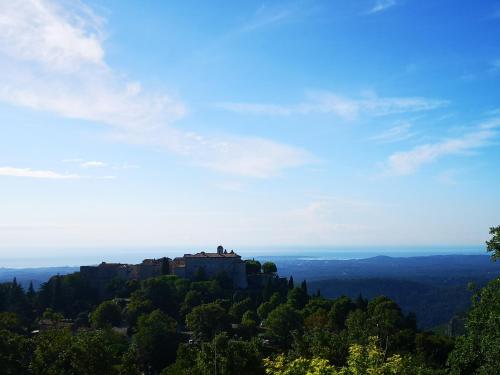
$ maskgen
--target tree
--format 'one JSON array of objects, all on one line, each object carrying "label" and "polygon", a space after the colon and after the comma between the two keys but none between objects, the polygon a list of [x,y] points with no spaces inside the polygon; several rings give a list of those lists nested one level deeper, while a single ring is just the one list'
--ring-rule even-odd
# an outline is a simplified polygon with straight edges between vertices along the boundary
[{"label": "tree", "polygon": [[384,342],[384,346],[392,345],[391,336],[395,334],[400,330],[405,327],[405,321],[400,308],[395,302],[384,296],[380,296],[375,298],[369,302],[368,307],[367,328],[369,336],[375,336]]},{"label": "tree", "polygon": [[328,325],[328,320],[329,322],[327,310],[320,308],[314,312],[306,317],[304,321],[304,327],[310,330],[315,329],[325,329]]},{"label": "tree", "polygon": [[489,241],[486,241],[487,249],[487,251],[492,253],[491,258],[495,261],[500,258],[500,226],[496,226],[498,227],[491,227],[489,231],[489,234],[493,236],[492,237]]},{"label": "tree", "polygon": [[301,288],[304,293],[304,294],[308,295],[308,291],[307,284],[306,280],[303,280],[301,284]]},{"label": "tree", "polygon": [[253,303],[251,299],[247,298],[242,301],[233,304],[230,309],[229,313],[233,321],[234,322],[239,323],[241,320],[244,313],[249,310],[253,308]]},{"label": "tree", "polygon": [[177,318],[178,316],[180,301],[181,297],[178,291],[177,286],[178,277],[173,275],[164,275],[144,280],[141,284],[141,288],[132,294],[132,299],[150,300],[153,308],[162,310],[163,312],[172,317]]},{"label": "tree", "polygon": [[454,346],[454,340],[448,336],[433,334],[435,333],[422,332],[417,334],[415,339],[416,349],[416,355],[421,363],[425,363],[425,365],[434,368],[445,368],[447,359]]},{"label": "tree", "polygon": [[261,271],[261,264],[260,262],[253,259],[251,260],[245,260],[245,264],[246,270],[247,275],[256,274],[260,273]]},{"label": "tree", "polygon": [[403,358],[398,355],[394,355],[386,359],[385,354],[376,344],[378,338],[371,338],[368,345],[353,344],[349,349],[349,355],[346,366],[338,368],[330,364],[328,360],[320,358],[314,358],[310,359],[301,357],[292,360],[288,360],[283,354],[278,355],[274,360],[269,358],[264,359],[264,365],[266,369],[266,374],[271,375],[357,375],[368,374],[379,375],[400,374],[405,373],[405,368]]},{"label": "tree", "polygon": [[267,274],[272,274],[277,272],[277,268],[275,263],[271,262],[265,262],[262,266],[262,271]]},{"label": "tree", "polygon": [[210,303],[208,304],[203,304],[195,307],[186,317],[186,323],[189,329],[192,330],[195,337],[202,340],[211,340],[215,335],[217,333],[228,330],[230,325],[230,318],[226,310],[217,303]]},{"label": "tree", "polygon": [[175,355],[178,345],[177,324],[175,320],[158,309],[149,314],[141,316],[138,321],[137,331],[133,336],[133,343],[137,349],[137,354],[140,362],[145,370],[150,366],[157,372],[175,361]]},{"label": "tree", "polygon": [[130,291],[128,287],[128,283],[125,279],[118,277],[116,277],[111,280],[106,286],[106,294],[111,297],[124,298],[128,297],[130,295]]},{"label": "tree", "polygon": [[269,300],[269,301],[263,303],[258,307],[257,311],[258,317],[262,320],[266,319],[269,313],[273,310],[282,302],[279,293],[274,293]]},{"label": "tree", "polygon": [[289,304],[296,309],[301,309],[305,307],[309,300],[309,297],[302,287],[295,287],[295,288],[288,291],[287,298],[287,303]]},{"label": "tree", "polygon": [[31,303],[33,303],[36,297],[36,293],[34,288],[33,283],[34,282],[30,281],[29,287],[27,292],[26,295],[28,299]]},{"label": "tree", "polygon": [[449,357],[448,362],[451,369],[451,374],[455,375],[476,374],[492,375],[498,373],[498,358],[500,358],[500,278],[496,278],[475,294],[473,298],[472,305],[467,318],[466,325],[466,334],[457,339],[455,348]]},{"label": "tree", "polygon": [[265,322],[265,326],[268,330],[271,337],[282,349],[289,348],[293,340],[293,335],[294,331],[300,332],[302,329],[302,317],[296,310],[287,304],[282,304],[272,311],[269,314]]},{"label": "tree", "polygon": [[293,276],[290,276],[289,280],[288,281],[288,289],[290,290],[294,288],[294,281]]},{"label": "tree", "polygon": [[349,313],[355,310],[356,306],[351,300],[350,297],[342,296],[337,299],[334,302],[329,313],[329,319],[331,328],[336,331],[340,331],[345,328],[345,322]]},{"label": "tree", "polygon": [[303,335],[294,335],[294,341],[289,356],[295,358],[299,357],[327,359],[332,365],[339,366],[345,366],[349,352],[349,344],[346,330],[338,334],[326,329],[314,329],[305,332]]},{"label": "tree", "polygon": [[34,375],[50,375],[69,374],[76,375],[101,374],[118,375],[118,366],[127,347],[126,338],[109,330],[82,331],[74,335],[67,329],[60,330],[52,330],[40,333],[35,340],[36,347],[32,359],[31,368]]},{"label": "tree", "polygon": [[257,314],[253,311],[249,310],[244,313],[241,320],[241,331],[245,337],[250,337],[254,336],[257,332],[258,322],[257,324],[258,320]]},{"label": "tree", "polygon": [[177,354],[177,358],[175,363],[162,371],[160,375],[202,375],[215,373],[219,375],[230,375],[234,374],[247,375],[263,374],[261,349],[258,340],[242,341],[244,340],[231,339],[225,332],[217,335],[209,342],[204,342],[197,348],[192,345],[180,345]]},{"label": "tree", "polygon": [[122,320],[121,309],[119,305],[114,301],[105,301],[99,305],[91,315],[90,319],[93,326],[97,328],[103,328],[117,326],[121,324]]},{"label": "tree", "polygon": [[319,358],[314,358],[310,359],[300,357],[288,362],[284,354],[279,354],[275,359],[267,358],[264,359],[264,363],[266,374],[271,375],[333,375],[338,374],[333,366],[329,364],[328,360]]},{"label": "tree", "polygon": [[29,367],[31,348],[30,340],[22,335],[18,334],[2,328],[0,328],[0,359],[1,373],[7,375],[27,374],[29,370]]}]

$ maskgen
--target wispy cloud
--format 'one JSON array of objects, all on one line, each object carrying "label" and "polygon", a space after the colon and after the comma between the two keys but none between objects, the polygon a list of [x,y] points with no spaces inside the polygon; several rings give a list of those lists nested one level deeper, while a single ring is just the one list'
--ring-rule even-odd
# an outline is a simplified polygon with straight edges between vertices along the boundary
[{"label": "wispy cloud", "polygon": [[[302,165],[307,162],[306,151],[265,139],[224,136],[214,137],[196,134],[174,128],[172,124],[186,116],[187,108],[175,95],[145,90],[140,83],[116,73],[105,61],[104,32],[105,20],[80,3],[65,4],[49,0],[13,0],[0,3],[0,101],[14,105],[52,113],[66,118],[81,119],[107,125],[112,128],[113,138],[135,143],[158,145],[173,153],[183,156],[195,164],[227,173],[261,177],[277,174],[283,169]],[[275,22],[286,15],[276,15],[266,22]]]},{"label": "wispy cloud", "polygon": [[392,154],[384,164],[384,175],[408,175],[415,172],[424,165],[432,163],[442,157],[453,155],[464,155],[488,145],[492,139],[498,135],[496,128],[500,126],[500,119],[494,119],[478,126],[475,130],[467,133],[459,137],[446,139],[439,142],[420,145],[408,151],[403,151]]},{"label": "wispy cloud", "polygon": [[393,114],[426,111],[442,107],[448,104],[447,100],[430,99],[419,97],[380,97],[375,94],[371,94],[357,99],[350,98],[326,91],[321,91],[317,92],[308,92],[306,100],[294,105],[285,105],[239,102],[221,102],[214,104],[218,108],[239,113],[246,113],[262,115],[273,115],[286,116],[296,114],[304,115],[314,113],[318,113],[333,114],[347,120],[352,120],[361,115],[384,116]]},{"label": "wispy cloud", "polygon": [[399,124],[388,129],[380,133],[369,138],[369,140],[381,143],[390,143],[402,141],[413,137],[417,134],[411,131],[412,127],[410,123],[406,122]]},{"label": "wispy cloud", "polygon": [[96,168],[107,167],[108,165],[107,163],[100,161],[88,161],[80,164],[81,167],[84,168]]},{"label": "wispy cloud", "polygon": [[64,163],[76,164],[81,168],[86,168],[84,169],[93,168],[105,168],[109,167],[115,170],[123,170],[136,169],[140,167],[134,164],[126,163],[116,163],[94,160],[86,160],[83,158],[67,158],[60,160]]},{"label": "wispy cloud", "polygon": [[75,179],[79,179],[83,177],[81,175],[75,174],[62,173],[49,170],[34,170],[30,168],[1,167],[0,168],[0,176],[7,177],[20,177],[40,179],[53,179],[60,180]]},{"label": "wispy cloud", "polygon": [[266,27],[283,22],[291,17],[295,12],[295,8],[289,5],[285,7],[280,7],[278,8],[269,6],[265,4],[258,8],[254,16],[247,22],[241,27],[240,32],[247,32],[254,31],[258,29]]},{"label": "wispy cloud", "polygon": [[386,10],[396,5],[397,4],[396,0],[377,0],[373,6],[369,11],[368,13],[371,14],[378,13]]}]

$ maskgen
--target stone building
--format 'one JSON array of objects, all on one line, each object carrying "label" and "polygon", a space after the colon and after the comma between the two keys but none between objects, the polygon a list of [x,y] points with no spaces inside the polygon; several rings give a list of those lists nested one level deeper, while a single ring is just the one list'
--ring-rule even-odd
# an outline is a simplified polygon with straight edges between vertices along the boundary
[{"label": "stone building", "polygon": [[162,275],[162,265],[171,261],[169,258],[163,258],[159,259],[145,259],[142,263],[134,265],[117,263],[109,263],[103,262],[96,266],[80,266],[80,276],[91,286],[98,289],[101,295],[106,295],[106,289],[110,282],[115,279],[130,280],[142,280],[151,277]]},{"label": "stone building", "polygon": [[151,259],[145,259],[142,263],[134,265],[117,263],[102,263],[96,266],[80,266],[80,275],[92,286],[98,288],[102,294],[106,292],[106,287],[113,279],[134,280],[141,280],[166,274],[176,275],[183,278],[192,279],[202,270],[208,278],[213,277],[219,273],[224,272],[232,279],[236,288],[247,288],[247,280],[245,263],[238,254],[233,251],[224,250],[220,245],[215,253],[201,252],[194,254],[186,254],[182,257],[178,257],[173,260],[169,258]]},{"label": "stone building", "polygon": [[172,262],[172,271],[171,273],[184,278],[193,279],[198,272],[202,270],[208,278],[213,277],[219,273],[224,272],[232,279],[235,287],[240,288],[247,288],[247,279],[245,263],[238,254],[231,250],[230,253],[220,245],[215,253],[201,252],[194,254],[186,254],[182,257],[175,258]]}]

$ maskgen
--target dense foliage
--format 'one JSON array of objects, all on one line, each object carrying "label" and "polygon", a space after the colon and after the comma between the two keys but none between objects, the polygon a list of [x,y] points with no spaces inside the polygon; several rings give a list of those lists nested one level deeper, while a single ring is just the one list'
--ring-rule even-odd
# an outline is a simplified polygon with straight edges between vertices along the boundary
[{"label": "dense foliage", "polygon": [[500,354],[500,279],[495,279],[482,289],[476,291],[466,322],[465,334],[455,339],[438,333],[419,331],[414,314],[404,314],[399,306],[389,298],[382,296],[367,300],[361,296],[355,299],[344,296],[336,299],[325,299],[317,293],[310,295],[305,281],[296,286],[293,280],[278,278],[276,265],[249,261],[248,265],[250,288],[243,290],[233,288],[230,278],[222,273],[209,280],[201,272],[194,281],[166,275],[139,281],[113,280],[105,289],[111,298],[103,300],[99,291],[91,288],[76,274],[53,277],[36,292],[32,287],[25,291],[16,281],[0,284],[0,360],[2,374],[151,374],[174,375],[235,374],[301,375],[396,374],[496,374]]}]

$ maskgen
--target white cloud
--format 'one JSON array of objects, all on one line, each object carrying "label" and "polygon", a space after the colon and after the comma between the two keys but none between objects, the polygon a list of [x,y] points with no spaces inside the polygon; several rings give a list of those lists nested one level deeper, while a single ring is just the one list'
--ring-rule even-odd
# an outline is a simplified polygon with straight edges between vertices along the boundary
[{"label": "white cloud", "polygon": [[[140,83],[126,79],[116,73],[105,63],[104,34],[103,26],[105,21],[80,3],[60,3],[49,0],[12,0],[0,2],[0,101],[35,110],[49,112],[67,118],[87,120],[111,126],[115,138],[135,143],[160,145],[169,151],[191,160],[196,164],[227,173],[262,177],[276,174],[283,169],[305,164],[307,153],[299,149],[262,139],[226,136],[220,137],[209,137],[178,130],[171,125],[187,115],[186,106],[172,95],[144,90]],[[225,147],[220,149],[222,143]]]},{"label": "white cloud", "polygon": [[207,168],[219,172],[246,177],[263,178],[276,176],[280,174],[282,170],[288,168],[299,167],[307,163],[315,162],[315,158],[307,152],[297,148],[272,141],[264,138],[227,136],[210,137],[190,132],[185,133],[170,128],[156,134],[154,140],[146,138],[139,134],[124,133],[114,134],[113,138],[119,141],[142,143],[146,142],[172,150],[180,155],[188,156],[191,164]]},{"label": "white cloud", "polygon": [[384,11],[396,5],[396,0],[377,0],[374,5],[368,13],[370,14],[377,13]]},{"label": "white cloud", "polygon": [[102,34],[101,30],[102,20],[83,5],[73,7],[73,12],[69,13],[54,3],[40,0],[12,0],[0,2],[0,45],[3,52],[19,60],[32,61],[39,61],[48,68],[70,72],[85,64],[104,66],[104,51],[101,44],[102,40]]},{"label": "white cloud", "polygon": [[498,132],[494,130],[500,125],[500,119],[496,119],[478,126],[474,131],[467,133],[460,137],[446,139],[439,142],[420,145],[408,151],[403,151],[392,154],[384,165],[386,175],[408,175],[414,173],[422,166],[433,162],[442,157],[452,155],[460,155],[467,154],[477,149],[488,145],[489,141],[498,135]]},{"label": "white cloud", "polygon": [[85,161],[84,159],[80,158],[66,158],[68,159],[63,159],[62,162],[65,163],[81,163]]},{"label": "white cloud", "polygon": [[244,113],[268,115],[280,115],[284,116],[288,115],[299,114],[304,115],[314,113],[319,113],[332,114],[347,120],[352,120],[361,115],[380,116],[385,116],[393,114],[426,111],[442,107],[449,103],[444,100],[428,99],[420,97],[380,97],[374,94],[371,94],[358,99],[349,98],[325,91],[309,92],[306,100],[295,105],[282,105],[255,103],[233,102],[224,102],[216,103],[215,106],[222,109],[238,113]]},{"label": "white cloud", "polygon": [[406,122],[399,124],[394,126],[386,130],[379,134],[373,136],[369,138],[369,140],[381,143],[391,143],[406,140],[414,136],[417,133],[411,132],[411,124]]},{"label": "white cloud", "polygon": [[205,143],[206,147],[194,152],[195,158],[195,163],[213,170],[237,175],[261,178],[270,177],[278,175],[282,169],[287,168],[298,167],[308,162],[312,162],[313,158],[308,153],[286,145],[281,144],[260,138],[236,138],[232,137],[224,140],[220,139],[197,141],[195,144]]},{"label": "white cloud", "polygon": [[47,170],[35,170],[28,168],[2,167],[0,167],[0,176],[7,177],[23,177],[41,179],[78,179],[82,178],[82,176],[75,174],[60,173],[58,172]]},{"label": "white cloud", "polygon": [[108,166],[108,164],[104,162],[100,161],[87,161],[82,163],[79,165],[83,168],[99,168]]}]

